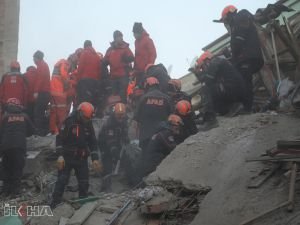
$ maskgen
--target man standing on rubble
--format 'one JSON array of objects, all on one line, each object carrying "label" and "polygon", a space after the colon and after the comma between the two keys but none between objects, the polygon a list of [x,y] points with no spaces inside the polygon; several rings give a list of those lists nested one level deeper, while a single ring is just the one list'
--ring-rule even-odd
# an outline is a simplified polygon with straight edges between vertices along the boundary
[{"label": "man standing on rubble", "polygon": [[94,49],[90,40],[86,40],[84,43],[84,50],[80,53],[80,57],[78,63],[78,70],[77,77],[78,81],[77,86],[77,104],[84,102],[89,102],[96,107],[96,111],[99,105],[100,87],[100,81],[102,77],[102,65],[101,58]]},{"label": "man standing on rubble", "polygon": [[241,76],[235,68],[231,64],[228,60],[220,57],[214,57],[210,52],[206,51],[198,58],[197,62],[196,67],[193,71],[200,82],[205,84],[202,88],[203,98],[204,114],[203,119],[203,123],[200,130],[205,131],[218,126],[216,116],[216,112],[222,115],[228,114],[229,116],[233,116],[240,112],[243,107],[241,102],[244,102],[244,82]]},{"label": "man standing on rubble", "polygon": [[159,89],[159,84],[158,80],[154,77],[150,77],[146,79],[144,87],[147,92],[141,98],[138,103],[134,117],[134,120],[138,122],[139,140],[139,146],[144,150],[145,150],[153,134],[155,133],[161,122],[166,120],[171,113],[172,108],[169,97],[163,93]]},{"label": "man standing on rubble", "polygon": [[116,166],[117,161],[120,160],[120,153],[123,146],[129,144],[128,129],[126,110],[126,106],[122,103],[116,103],[112,108],[112,112],[105,119],[99,133],[99,146],[101,153],[104,169],[104,175],[111,174],[113,171],[113,166]]},{"label": "man standing on rubble", "polygon": [[21,180],[23,169],[25,165],[26,151],[26,137],[32,135],[34,132],[34,128],[32,123],[28,116],[24,112],[24,107],[17,98],[9,98],[6,104],[6,112],[1,122],[0,131],[0,141],[1,145],[0,156],[2,157],[3,171],[3,186],[2,190],[1,197],[6,197],[10,194],[13,198],[20,193],[21,187]]},{"label": "man standing on rubble", "polygon": [[67,92],[70,86],[68,77],[69,65],[68,61],[64,59],[60,59],[54,66],[50,86],[51,94],[51,98],[50,119],[49,124],[50,132],[53,134],[58,134],[58,132],[63,122],[67,116],[68,113],[67,108]]},{"label": "man standing on rubble", "polygon": [[264,62],[259,39],[255,24],[253,15],[245,9],[238,11],[236,7],[232,5],[228,5],[223,9],[220,21],[224,23],[224,25],[228,31],[231,36],[230,44],[232,52],[232,62],[234,65],[242,75],[242,76],[245,81],[245,102],[244,104],[245,108],[245,112],[252,112],[253,98],[253,89],[252,78],[253,74],[258,72],[263,66]]},{"label": "man standing on rubble", "polygon": [[97,141],[91,119],[94,113],[94,106],[88,102],[82,102],[78,107],[65,121],[61,128],[56,140],[57,151],[59,155],[57,162],[58,168],[58,177],[52,197],[51,207],[53,208],[62,201],[65,186],[67,185],[73,168],[78,182],[79,194],[79,198],[84,198],[88,196],[89,179],[88,156],[91,155],[93,169],[97,172],[102,172],[102,165],[99,161]]},{"label": "man standing on rubble", "polygon": [[33,58],[35,65],[36,63],[37,69],[37,73],[35,82],[34,87],[34,96],[35,100],[34,117],[34,122],[37,129],[37,134],[42,136],[47,135],[48,131],[45,125],[46,121],[45,112],[47,108],[50,101],[50,71],[48,65],[44,60],[44,53],[39,50],[34,53]]},{"label": "man standing on rubble", "polygon": [[141,86],[144,81],[144,73],[147,65],[150,64],[154,64],[157,56],[156,53],[156,49],[154,45],[153,41],[149,36],[149,35],[143,27],[142,23],[135,22],[133,28],[133,33],[136,40],[135,41],[135,49],[134,70],[134,74],[138,86]]},{"label": "man standing on rubble", "polygon": [[127,96],[126,94],[129,81],[129,73],[132,68],[131,64],[134,60],[134,56],[129,47],[129,44],[123,41],[123,35],[120,31],[116,30],[113,34],[114,41],[111,43],[111,47],[107,51],[104,58],[104,64],[109,65],[110,69],[110,80],[112,88],[113,95],[119,95],[121,98],[123,103],[126,104],[127,100]]}]

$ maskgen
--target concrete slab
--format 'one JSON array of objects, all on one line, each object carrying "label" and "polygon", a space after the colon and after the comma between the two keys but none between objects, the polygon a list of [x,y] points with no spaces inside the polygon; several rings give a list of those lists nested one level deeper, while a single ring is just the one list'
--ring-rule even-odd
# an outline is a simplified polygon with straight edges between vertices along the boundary
[{"label": "concrete slab", "polygon": [[67,225],[79,225],[83,224],[83,223],[93,212],[96,208],[98,204],[98,202],[96,201],[94,202],[90,202],[83,205],[79,210],[75,211],[74,215],[71,217],[67,223]]}]

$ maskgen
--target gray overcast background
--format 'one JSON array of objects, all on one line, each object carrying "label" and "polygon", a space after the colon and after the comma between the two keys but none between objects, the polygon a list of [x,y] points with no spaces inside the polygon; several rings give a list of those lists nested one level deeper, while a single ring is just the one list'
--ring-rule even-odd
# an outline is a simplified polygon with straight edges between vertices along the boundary
[{"label": "gray overcast background", "polygon": [[134,38],[132,34],[132,27],[134,22],[142,22],[156,46],[158,56],[156,62],[162,62],[166,67],[173,66],[171,77],[180,77],[186,74],[192,59],[202,53],[202,48],[225,33],[223,24],[213,23],[212,19],[219,19],[222,10],[227,4],[232,4],[241,9],[245,8],[254,13],[257,8],[264,8],[269,3],[274,3],[276,0],[233,0],[229,1],[223,0],[206,1],[202,0],[154,0],[150,1],[132,0],[44,0],[21,0],[18,59],[24,72],[26,67],[33,64],[32,55],[38,48],[45,53],[45,60],[49,64],[51,72],[54,64],[61,58],[66,58],[79,47],[82,47],[84,40],[91,39],[96,50],[105,53],[112,39],[112,32],[117,29],[123,32],[124,40],[130,44],[130,48],[134,53]]}]

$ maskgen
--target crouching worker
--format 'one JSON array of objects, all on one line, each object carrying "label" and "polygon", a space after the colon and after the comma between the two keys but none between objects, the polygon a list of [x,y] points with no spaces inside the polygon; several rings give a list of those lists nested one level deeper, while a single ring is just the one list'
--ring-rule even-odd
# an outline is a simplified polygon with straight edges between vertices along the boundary
[{"label": "crouching worker", "polygon": [[245,101],[244,82],[240,74],[232,65],[229,61],[220,57],[214,56],[208,51],[202,54],[197,61],[196,71],[193,71],[200,82],[206,85],[202,87],[203,95],[204,116],[203,121],[204,123],[200,130],[205,131],[218,126],[216,118],[216,113],[223,115],[233,116],[237,114],[243,110],[243,102]]},{"label": "crouching worker", "polygon": [[185,100],[180,100],[182,101],[178,101],[175,107],[175,114],[177,114],[182,120],[184,125],[183,125],[181,131],[180,129],[180,134],[175,136],[176,142],[178,144],[179,144],[185,140],[187,138],[192,135],[196,134],[198,131],[196,124],[194,118],[195,120],[196,115],[195,114],[192,110],[192,107],[189,101]]},{"label": "crouching worker", "polygon": [[128,132],[127,118],[126,111],[126,106],[122,103],[117,103],[112,109],[112,111],[108,117],[106,117],[102,127],[99,134],[99,145],[101,153],[104,169],[104,175],[111,174],[115,168],[118,160],[120,160],[120,156],[121,150],[123,146],[129,143]]},{"label": "crouching worker", "polygon": [[94,113],[94,109],[93,105],[87,102],[82,102],[78,107],[64,122],[60,130],[56,140],[56,144],[59,157],[57,161],[58,171],[58,177],[52,197],[51,207],[53,208],[61,202],[65,187],[68,183],[72,169],[74,169],[78,183],[79,193],[79,198],[84,198],[88,196],[89,180],[88,156],[91,155],[93,169],[97,172],[102,172],[102,165],[99,161],[98,150],[95,134],[91,119]]},{"label": "crouching worker", "polygon": [[34,130],[33,124],[25,113],[23,113],[23,107],[18,99],[14,98],[9,98],[6,105],[6,110],[2,120],[0,130],[1,150],[0,152],[2,157],[3,171],[3,186],[2,190],[1,197],[6,197],[10,195],[14,197],[20,193],[21,180],[23,169],[25,165],[26,147],[26,136],[29,136],[33,134]]},{"label": "crouching worker", "polygon": [[132,181],[131,181],[134,186],[141,182],[143,178],[155,170],[156,168],[166,156],[170,154],[170,153],[176,146],[175,135],[178,135],[183,124],[183,123],[180,117],[172,113],[168,118],[167,122],[162,122],[159,130],[152,137],[146,149],[142,151],[142,155],[138,164],[138,167],[136,171],[136,176],[131,176]]}]

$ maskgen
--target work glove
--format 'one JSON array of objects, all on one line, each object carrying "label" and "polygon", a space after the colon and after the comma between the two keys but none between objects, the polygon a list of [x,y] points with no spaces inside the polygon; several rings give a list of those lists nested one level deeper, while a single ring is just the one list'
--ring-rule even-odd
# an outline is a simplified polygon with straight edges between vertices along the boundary
[{"label": "work glove", "polygon": [[93,160],[92,163],[92,167],[95,172],[100,173],[103,171],[103,167],[102,163],[99,162],[99,160]]},{"label": "work glove", "polygon": [[63,170],[65,166],[65,161],[63,156],[59,156],[57,160],[57,167],[59,171]]}]

